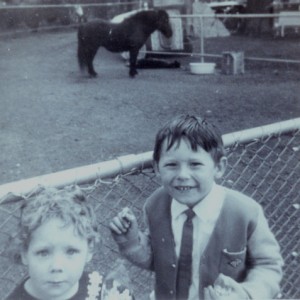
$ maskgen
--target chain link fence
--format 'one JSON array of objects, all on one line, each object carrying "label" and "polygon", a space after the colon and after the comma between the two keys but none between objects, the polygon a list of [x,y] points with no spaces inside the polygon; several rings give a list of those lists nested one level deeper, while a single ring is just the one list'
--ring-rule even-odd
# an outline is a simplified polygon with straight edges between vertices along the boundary
[{"label": "chain link fence", "polygon": [[[283,133],[266,134],[267,136],[252,138],[245,143],[233,141],[227,144],[228,164],[227,172],[220,183],[226,186],[241,191],[257,200],[263,207],[271,228],[279,242],[285,263],[282,284],[282,298],[296,299],[300,298],[300,193],[300,130],[296,129]],[[113,270],[117,270],[119,264],[125,264],[132,282],[132,286],[137,299],[146,299],[153,286],[153,274],[135,267],[128,262],[117,260],[120,258],[117,247],[111,237],[108,227],[109,222],[125,205],[133,209],[142,227],[142,208],[145,200],[159,185],[152,168],[141,167],[132,172],[111,178],[99,179],[89,184],[80,185],[93,205],[98,218],[101,237],[101,242],[88,268],[101,271],[104,275]],[[12,201],[4,204],[4,196],[0,202],[0,300],[4,298],[26,274],[24,267],[14,261],[13,241],[17,234],[17,229],[20,201]]]}]

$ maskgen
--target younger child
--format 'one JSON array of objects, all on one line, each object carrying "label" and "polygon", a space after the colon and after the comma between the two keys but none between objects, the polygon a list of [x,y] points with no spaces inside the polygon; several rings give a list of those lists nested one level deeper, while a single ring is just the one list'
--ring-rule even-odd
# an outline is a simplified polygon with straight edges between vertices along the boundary
[{"label": "younger child", "polygon": [[221,135],[215,127],[199,117],[187,115],[177,117],[169,122],[157,132],[153,156],[155,170],[163,185],[146,200],[144,211],[147,230],[143,232],[139,231],[136,218],[128,208],[123,209],[110,223],[110,228],[122,254],[137,265],[155,271],[155,298],[159,300],[178,299],[190,300],[207,299],[269,299],[275,297],[279,290],[279,285],[282,275],[282,261],[279,246],[269,228],[261,206],[252,199],[241,193],[218,185],[216,181],[223,176],[226,166],[225,153]]},{"label": "younger child", "polygon": [[49,188],[44,190],[34,198],[26,201],[21,207],[20,228],[21,256],[22,262],[27,266],[29,276],[8,296],[7,300],[92,300],[109,299],[110,295],[117,293],[119,299],[129,300],[133,299],[128,290],[113,279],[103,280],[102,276],[97,272],[88,273],[84,272],[85,264],[92,259],[94,247],[98,239],[98,232],[96,220],[93,210],[88,204],[83,194],[79,188],[71,188],[63,190]]}]

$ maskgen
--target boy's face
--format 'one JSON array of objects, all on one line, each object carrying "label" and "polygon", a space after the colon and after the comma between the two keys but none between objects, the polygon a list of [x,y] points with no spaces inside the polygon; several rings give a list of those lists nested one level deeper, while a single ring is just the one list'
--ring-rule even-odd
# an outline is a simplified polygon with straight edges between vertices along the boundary
[{"label": "boy's face", "polygon": [[214,182],[223,175],[226,165],[226,157],[222,158],[219,163],[215,163],[211,155],[199,146],[197,151],[193,151],[189,143],[186,139],[182,139],[179,145],[175,143],[172,148],[166,151],[167,147],[166,140],[163,144],[159,163],[155,165],[156,172],[161,179],[162,184],[172,197],[182,204],[192,207],[202,200],[211,190]]},{"label": "boy's face", "polygon": [[33,296],[39,299],[50,300],[69,299],[77,290],[78,286],[78,282],[82,274],[85,264],[91,259],[92,255],[89,249],[88,243],[86,239],[82,238],[75,234],[73,225],[66,227],[62,227],[63,224],[61,220],[56,218],[48,221],[36,229],[33,233],[29,245],[28,250],[22,253],[23,264],[27,264],[30,278],[25,285],[26,290]]}]

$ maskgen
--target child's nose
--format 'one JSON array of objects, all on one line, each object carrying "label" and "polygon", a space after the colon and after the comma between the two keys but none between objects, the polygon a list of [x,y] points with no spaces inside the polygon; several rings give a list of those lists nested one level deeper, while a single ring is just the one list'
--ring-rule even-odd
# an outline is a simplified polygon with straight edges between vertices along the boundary
[{"label": "child's nose", "polygon": [[63,255],[59,254],[55,255],[54,255],[51,262],[51,271],[54,272],[59,272],[63,270],[64,260],[64,259]]},{"label": "child's nose", "polygon": [[189,169],[187,166],[180,166],[179,171],[178,169],[178,173],[177,175],[179,179],[184,179],[188,178],[190,174]]}]

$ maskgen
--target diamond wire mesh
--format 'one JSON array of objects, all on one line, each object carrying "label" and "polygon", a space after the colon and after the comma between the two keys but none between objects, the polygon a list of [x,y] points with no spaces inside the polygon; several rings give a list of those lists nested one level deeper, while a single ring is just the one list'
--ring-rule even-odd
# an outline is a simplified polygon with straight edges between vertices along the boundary
[{"label": "diamond wire mesh", "polygon": [[[300,298],[300,224],[299,220],[300,204],[300,131],[298,130],[286,134],[276,135],[254,140],[246,144],[234,144],[227,149],[228,163],[227,171],[221,183],[226,186],[241,191],[257,200],[263,207],[271,228],[279,242],[285,263],[282,284],[282,297],[292,299]],[[153,276],[150,272],[134,267],[128,262],[118,260],[119,256],[117,248],[110,235],[108,228],[109,221],[126,205],[132,208],[142,227],[142,208],[145,200],[159,185],[152,169],[145,169],[132,174],[123,175],[107,181],[97,180],[94,184],[82,186],[93,206],[98,217],[100,232],[102,240],[88,268],[98,270],[105,275],[112,270],[117,270],[120,264],[125,264],[132,282],[132,287],[136,295],[136,299],[146,299],[152,288]],[[11,242],[17,236],[17,227],[19,203],[0,204],[0,299],[3,299],[26,274],[25,269],[19,264],[13,262],[14,249]]]}]

